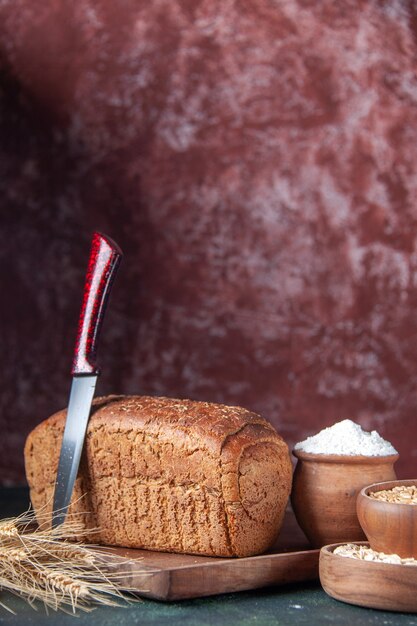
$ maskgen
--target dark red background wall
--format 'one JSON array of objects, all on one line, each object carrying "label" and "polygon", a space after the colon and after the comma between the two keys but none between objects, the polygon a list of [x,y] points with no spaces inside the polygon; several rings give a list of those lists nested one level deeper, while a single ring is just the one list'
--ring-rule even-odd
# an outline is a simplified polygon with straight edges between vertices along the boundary
[{"label": "dark red background wall", "polygon": [[72,350],[91,233],[98,228],[117,239],[125,252],[102,337],[100,392],[149,393],[241,404],[261,413],[272,421],[290,444],[342,418],[350,418],[390,439],[400,452],[399,475],[416,476],[417,342],[417,10],[413,0],[322,1],[106,0],[53,1],[7,0],[0,7],[0,251],[2,372],[0,378],[1,482],[23,481],[22,449],[26,433],[42,419],[66,403]]}]

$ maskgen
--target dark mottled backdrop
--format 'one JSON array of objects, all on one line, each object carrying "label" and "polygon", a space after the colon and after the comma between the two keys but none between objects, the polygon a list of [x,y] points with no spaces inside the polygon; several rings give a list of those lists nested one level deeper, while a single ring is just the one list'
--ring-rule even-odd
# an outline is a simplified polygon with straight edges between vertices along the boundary
[{"label": "dark mottled backdrop", "polygon": [[0,66],[1,348],[2,358],[0,412],[1,439],[0,480],[5,483],[23,480],[22,447],[27,431],[66,402],[72,350],[91,233],[97,227],[115,238],[126,251],[103,332],[100,356],[103,373],[99,391],[162,394],[246,405],[270,418],[289,443],[347,416],[391,439],[401,452],[400,474],[416,475],[417,343],[417,8],[414,0],[252,0],[60,0],[3,0],[0,5]]}]

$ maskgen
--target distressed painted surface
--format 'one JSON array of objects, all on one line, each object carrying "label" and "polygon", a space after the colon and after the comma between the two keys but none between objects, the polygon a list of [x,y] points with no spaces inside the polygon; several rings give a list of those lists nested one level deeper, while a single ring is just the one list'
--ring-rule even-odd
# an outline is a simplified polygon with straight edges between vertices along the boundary
[{"label": "distressed painted surface", "polygon": [[390,438],[402,454],[400,474],[416,474],[417,344],[417,9],[413,0],[312,2],[305,0],[246,2],[207,0],[117,0],[52,1],[2,0],[0,7],[0,57],[3,67],[0,106],[1,279],[3,287],[0,334],[4,365],[1,381],[0,422],[4,432],[0,479],[13,482],[22,478],[22,444],[28,429],[66,402],[71,356],[91,232],[98,227],[116,239],[125,252],[103,331],[99,357],[103,371],[101,391],[160,394],[238,404],[257,410],[274,423],[290,444],[346,416]]}]

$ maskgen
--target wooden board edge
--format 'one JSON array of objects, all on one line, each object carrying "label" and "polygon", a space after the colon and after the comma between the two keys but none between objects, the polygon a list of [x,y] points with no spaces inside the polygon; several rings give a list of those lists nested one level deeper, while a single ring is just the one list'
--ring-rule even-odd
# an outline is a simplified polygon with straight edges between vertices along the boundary
[{"label": "wooden board edge", "polygon": [[[243,591],[306,581],[319,580],[319,550],[283,553],[235,560],[217,562],[198,565],[181,566],[177,568],[155,571],[149,579],[148,591],[137,594],[143,597],[169,602]],[[258,559],[254,564],[253,558]],[[256,572],[254,579],[254,568]]]}]

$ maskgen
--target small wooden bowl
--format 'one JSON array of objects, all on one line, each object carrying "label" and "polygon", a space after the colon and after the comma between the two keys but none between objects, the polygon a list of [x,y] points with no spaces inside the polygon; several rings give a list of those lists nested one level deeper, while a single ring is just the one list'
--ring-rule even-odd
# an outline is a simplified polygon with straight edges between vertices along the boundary
[{"label": "small wooden bowl", "polygon": [[318,547],[328,544],[343,541],[360,541],[366,538],[357,518],[356,509],[356,501],[359,491],[365,486],[379,481],[396,479],[394,464],[399,458],[398,454],[380,457],[314,454],[295,449],[293,453],[298,460],[294,475],[291,501],[298,523],[313,546]]},{"label": "small wooden bowl", "polygon": [[[361,560],[342,556],[333,553],[334,549],[340,544],[326,545],[320,550],[319,569],[320,581],[327,594],[336,599],[351,604],[372,608],[394,611],[417,612],[417,567],[411,566]],[[364,542],[360,542],[356,545],[369,545]]]},{"label": "small wooden bowl", "polygon": [[397,554],[403,558],[412,557],[417,559],[417,505],[395,503],[391,503],[371,498],[368,493],[392,488],[398,486],[417,485],[417,478],[408,480],[397,480],[369,485],[361,490],[357,499],[357,516],[371,546],[374,550],[390,554]]}]

